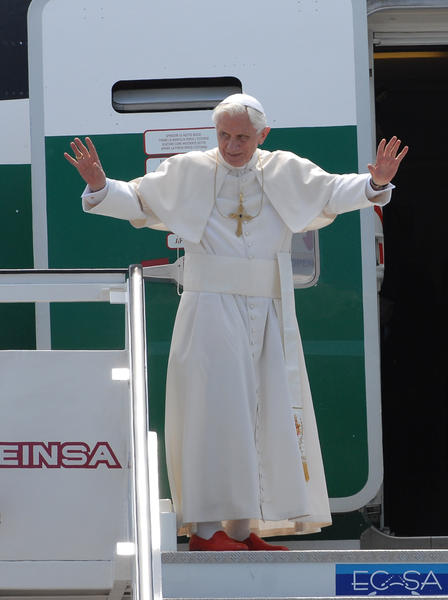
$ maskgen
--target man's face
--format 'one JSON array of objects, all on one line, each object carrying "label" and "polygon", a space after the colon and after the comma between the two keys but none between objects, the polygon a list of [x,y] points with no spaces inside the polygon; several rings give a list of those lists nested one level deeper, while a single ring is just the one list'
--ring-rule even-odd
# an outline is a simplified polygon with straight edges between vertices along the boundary
[{"label": "man's face", "polygon": [[252,124],[247,113],[232,116],[224,113],[220,117],[216,126],[218,146],[222,156],[226,162],[233,166],[237,167],[242,166],[250,161],[258,145],[263,143],[271,128],[266,127],[262,132],[258,133]]}]

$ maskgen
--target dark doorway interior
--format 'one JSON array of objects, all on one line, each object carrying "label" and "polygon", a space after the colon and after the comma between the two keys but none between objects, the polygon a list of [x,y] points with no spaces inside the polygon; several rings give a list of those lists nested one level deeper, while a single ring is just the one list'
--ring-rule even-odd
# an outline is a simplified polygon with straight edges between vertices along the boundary
[{"label": "dark doorway interior", "polygon": [[27,12],[31,0],[0,0],[0,100],[24,99],[29,97],[28,84]]},{"label": "dark doorway interior", "polygon": [[448,233],[448,47],[431,48],[422,46],[411,48],[384,48],[375,62],[375,83],[377,130],[378,138],[397,135],[410,146],[410,150],[395,181],[396,187],[391,204],[384,209],[385,260],[385,277],[380,296],[381,316],[382,384],[385,475],[384,480],[384,523],[396,536],[448,536]]}]

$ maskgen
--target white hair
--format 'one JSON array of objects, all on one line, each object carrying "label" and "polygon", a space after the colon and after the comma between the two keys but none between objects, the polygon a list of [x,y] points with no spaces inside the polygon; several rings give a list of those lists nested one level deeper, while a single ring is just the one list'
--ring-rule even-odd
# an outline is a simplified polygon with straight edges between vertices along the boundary
[{"label": "white hair", "polygon": [[216,106],[212,114],[212,118],[215,125],[217,125],[222,114],[227,114],[233,116],[246,113],[258,133],[261,133],[267,126],[267,120],[265,114],[251,107],[243,105],[239,103],[228,102],[222,102]]}]

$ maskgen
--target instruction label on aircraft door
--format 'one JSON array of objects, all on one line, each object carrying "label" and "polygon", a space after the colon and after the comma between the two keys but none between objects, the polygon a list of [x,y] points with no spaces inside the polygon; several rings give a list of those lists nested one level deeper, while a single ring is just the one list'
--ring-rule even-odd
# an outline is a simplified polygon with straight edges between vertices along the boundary
[{"label": "instruction label on aircraft door", "polygon": [[214,127],[202,127],[200,128],[172,129],[156,130],[149,130],[144,133],[144,142],[145,152],[148,158],[146,160],[146,173],[154,171],[165,159],[176,154],[192,151],[205,151],[214,147],[217,145],[216,133]]}]

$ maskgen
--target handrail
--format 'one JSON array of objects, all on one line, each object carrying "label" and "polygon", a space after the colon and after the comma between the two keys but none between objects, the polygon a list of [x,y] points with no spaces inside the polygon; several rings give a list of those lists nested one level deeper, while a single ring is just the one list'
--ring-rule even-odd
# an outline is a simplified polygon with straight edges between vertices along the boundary
[{"label": "handrail", "polygon": [[127,270],[117,269],[48,269],[30,270],[12,269],[10,270],[0,270],[0,303],[45,302],[124,302],[125,298],[116,296],[126,291],[126,276]]},{"label": "handrail", "polygon": [[155,448],[149,457],[147,372],[146,353],[146,329],[143,270],[142,265],[136,264],[128,268],[128,279],[126,283],[126,271],[122,269],[82,269],[0,270],[0,303],[29,302],[98,302],[125,303],[127,307],[127,321],[129,337],[129,354],[131,409],[131,447],[133,455],[132,475],[133,479],[132,501],[133,505],[134,549],[134,600],[158,600],[162,598],[161,584],[160,532],[156,521],[159,517],[157,481],[150,488],[149,461],[157,453]]},{"label": "handrail", "polygon": [[56,275],[63,274],[114,274],[119,273],[124,274],[128,274],[128,268],[56,268],[52,269],[0,269],[0,275],[18,275],[25,274],[29,275],[40,274]]},{"label": "handrail", "polygon": [[150,494],[148,471],[148,420],[147,397],[146,340],[144,291],[143,271],[141,265],[131,265],[129,268],[128,291],[129,296],[128,307],[129,341],[131,385],[132,421],[132,437],[131,444],[133,456],[133,490],[135,565],[134,596],[135,600],[151,600],[161,597],[159,576],[154,576],[154,569],[160,557],[155,557],[151,543],[151,517]]}]

